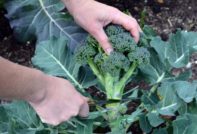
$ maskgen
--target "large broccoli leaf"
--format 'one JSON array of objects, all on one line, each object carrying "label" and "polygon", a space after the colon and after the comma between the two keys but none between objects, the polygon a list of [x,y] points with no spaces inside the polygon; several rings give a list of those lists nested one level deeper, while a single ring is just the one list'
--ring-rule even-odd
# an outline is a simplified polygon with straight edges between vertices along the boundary
[{"label": "large broccoli leaf", "polygon": [[169,41],[165,42],[163,41],[158,37],[159,38],[154,38],[151,42],[151,46],[156,50],[160,59],[164,65],[168,64],[168,61],[171,66],[176,68],[185,67],[189,62],[189,58],[194,51],[197,51],[197,33],[195,32],[190,32],[180,31],[180,30],[175,33],[177,34],[171,34]]},{"label": "large broccoli leaf", "polygon": [[[151,53],[151,55],[150,64],[143,66],[140,67],[141,71],[144,75],[144,77],[148,79],[148,81],[152,83],[153,84],[168,80],[186,80],[191,76],[190,71],[188,71],[180,75],[176,76],[172,75],[171,71],[172,71],[173,68],[179,68],[184,67],[189,63],[189,59],[192,54],[192,53],[197,51],[197,33],[195,32],[194,32],[177,31],[175,34],[171,34],[169,40],[167,41],[162,41],[160,37],[155,37],[151,40],[150,44],[152,48],[150,49]],[[152,49],[153,47],[154,51]]]},{"label": "large broccoli leaf", "polygon": [[68,47],[68,45],[67,47],[68,42],[66,39],[62,38],[56,39],[58,38],[53,38],[53,39],[46,41],[41,42],[37,47],[35,52],[35,56],[32,59],[33,64],[38,68],[50,75],[56,76],[60,76],[65,78],[69,80],[81,91],[85,88],[95,84],[94,77],[89,71],[81,67],[80,66],[79,64],[75,62],[75,59]]},{"label": "large broccoli leaf", "polygon": [[174,75],[173,77],[170,73],[170,68],[169,70],[166,66],[168,65],[163,64],[160,60],[156,52],[152,50],[150,50],[151,57],[150,58],[150,62],[151,63],[140,66],[140,69],[143,74],[144,74],[143,77],[147,79],[151,84],[159,83],[163,81],[174,79]]},{"label": "large broccoli leaf", "polygon": [[21,134],[19,133],[30,133],[34,134],[35,132],[43,129],[37,116],[33,109],[26,103],[21,101],[17,101],[10,104],[5,104],[1,105],[0,110],[0,128],[0,133]]},{"label": "large broccoli leaf", "polygon": [[197,125],[197,115],[195,114],[186,114],[182,116],[178,116],[176,120],[174,121],[173,122],[173,134],[196,134],[197,132],[196,123]]},{"label": "large broccoli leaf", "polygon": [[3,134],[58,134],[63,132],[67,134],[70,134],[76,131],[76,125],[80,125],[79,124],[89,128],[92,126],[88,124],[87,125],[82,123],[75,119],[74,118],[70,121],[63,123],[57,127],[52,126],[45,124],[42,123],[36,114],[36,113],[33,109],[29,104],[23,101],[15,101],[11,103],[1,104],[0,109],[0,133]]},{"label": "large broccoli leaf", "polygon": [[65,36],[69,39],[70,43],[69,43],[72,47],[82,41],[86,35],[86,34],[81,28],[76,25],[70,16],[67,12],[61,12],[64,8],[64,6],[60,0],[7,0],[5,4],[5,8],[6,8],[8,12],[7,17],[9,18],[12,29],[13,28],[17,38],[23,41],[31,40],[33,37],[37,37],[38,41],[41,41],[49,39],[54,36],[57,37]]}]

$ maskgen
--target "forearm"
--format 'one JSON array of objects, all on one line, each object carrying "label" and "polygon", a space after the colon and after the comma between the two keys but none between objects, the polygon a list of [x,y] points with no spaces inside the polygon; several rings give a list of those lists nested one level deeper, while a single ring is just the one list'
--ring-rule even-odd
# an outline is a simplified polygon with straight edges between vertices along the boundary
[{"label": "forearm", "polygon": [[33,99],[42,99],[42,96],[44,96],[44,89],[47,79],[45,75],[39,71],[35,69],[33,69],[16,64],[4,59],[5,58],[0,57],[0,98],[7,99],[21,99],[29,101],[29,100],[33,101]]}]

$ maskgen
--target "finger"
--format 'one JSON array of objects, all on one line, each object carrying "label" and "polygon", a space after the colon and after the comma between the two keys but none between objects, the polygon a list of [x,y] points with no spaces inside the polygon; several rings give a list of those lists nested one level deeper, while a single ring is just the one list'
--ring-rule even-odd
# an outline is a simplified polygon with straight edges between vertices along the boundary
[{"label": "finger", "polygon": [[89,100],[89,98],[87,97],[83,97],[86,102],[90,101]]},{"label": "finger", "polygon": [[44,118],[40,117],[41,122],[43,123],[47,123],[47,122]]},{"label": "finger", "polygon": [[136,42],[140,41],[139,40],[139,35],[140,37],[139,32],[139,26],[136,20],[130,16],[127,15],[119,11],[116,11],[116,15],[114,15],[112,19],[112,23],[116,24],[121,25],[127,30],[130,32]]},{"label": "finger", "polygon": [[143,32],[140,26],[139,25],[138,29],[140,33],[144,33]]},{"label": "finger", "polygon": [[99,43],[105,52],[106,53],[109,55],[113,50],[112,46],[111,45],[106,34],[103,29],[102,26],[94,33],[92,33],[92,34]]},{"label": "finger", "polygon": [[41,117],[40,118],[41,122],[47,124],[54,126],[56,126],[60,124],[60,122],[52,120],[48,121]]},{"label": "finger", "polygon": [[89,107],[88,103],[84,103],[80,108],[79,113],[78,115],[82,117],[87,117],[89,113]]}]

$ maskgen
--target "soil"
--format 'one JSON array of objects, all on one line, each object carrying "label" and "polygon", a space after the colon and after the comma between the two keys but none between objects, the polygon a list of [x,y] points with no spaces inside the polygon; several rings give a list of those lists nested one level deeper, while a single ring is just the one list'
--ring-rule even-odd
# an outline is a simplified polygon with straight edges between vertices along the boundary
[{"label": "soil", "polygon": [[34,43],[28,42],[25,44],[20,43],[17,41],[12,33],[12,29],[10,27],[9,22],[4,16],[4,15],[6,12],[5,10],[1,9],[0,10],[0,56],[1,56],[11,61],[25,66],[32,67],[31,61],[31,57],[34,55],[35,45]]},{"label": "soil", "polygon": [[[179,28],[183,30],[193,31],[197,31],[197,0],[97,0],[103,3],[116,7],[122,11],[129,11],[133,17],[137,19],[138,21],[143,20],[145,24],[152,26],[155,30],[162,38],[164,40],[168,39],[169,33],[174,32]],[[35,43],[28,42],[24,44],[17,41],[14,36],[11,28],[10,28],[8,20],[3,15],[7,13],[4,9],[0,9],[0,56],[1,56],[9,60],[14,62],[25,66],[32,67],[31,58],[34,54],[35,48]],[[197,62],[197,54],[194,54],[191,58],[193,75],[193,79],[197,79]],[[134,134],[141,134],[142,132],[138,129],[139,127],[138,123],[134,123],[130,129]],[[103,94],[92,89],[88,89],[88,91],[96,97],[103,98]],[[132,111],[135,107],[138,102],[129,104],[129,110]],[[102,132],[104,130],[99,130]]]}]

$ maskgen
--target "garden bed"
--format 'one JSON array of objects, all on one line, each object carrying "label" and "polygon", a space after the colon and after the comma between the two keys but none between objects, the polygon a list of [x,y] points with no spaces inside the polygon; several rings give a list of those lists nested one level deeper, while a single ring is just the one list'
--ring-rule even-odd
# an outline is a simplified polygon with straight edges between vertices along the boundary
[{"label": "garden bed", "polygon": [[[151,1],[151,0],[146,3],[142,0],[141,1],[135,0],[127,0],[129,1],[121,0],[102,0],[102,2],[116,7],[123,11],[127,10],[139,21],[143,19],[145,24],[152,26],[155,31],[161,36],[163,40],[167,40],[169,33],[174,32],[179,28],[183,30],[193,31],[197,31],[197,14],[196,16],[197,9],[195,5],[197,5],[197,0],[190,0],[186,1],[182,0],[176,0],[172,1],[168,0],[164,1],[164,3],[160,3]],[[32,67],[31,59],[34,54],[35,48],[35,43],[33,42],[19,43],[15,38],[7,20],[5,17],[3,17],[6,12],[5,10],[1,9],[0,14],[0,56],[10,60],[16,63],[30,67]],[[197,79],[197,66],[196,62],[197,60],[197,56],[195,53],[191,58],[192,65],[193,75],[192,79]],[[138,134],[142,133],[140,129],[138,123],[134,123],[129,130],[133,132],[131,133]],[[134,101],[128,105],[128,112],[131,113],[139,105],[139,101]],[[103,94],[99,92],[93,88],[86,90],[93,96],[97,96],[103,99]],[[95,130],[101,133],[105,132],[110,128],[100,129]],[[127,88],[135,87],[135,83],[129,83]],[[146,89],[146,84],[140,82],[140,86]],[[175,70],[178,74],[180,71],[184,71],[184,69]],[[145,13],[145,17],[142,17],[142,11],[144,15]]]}]

